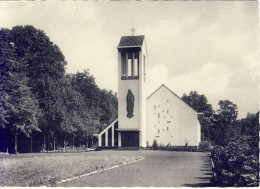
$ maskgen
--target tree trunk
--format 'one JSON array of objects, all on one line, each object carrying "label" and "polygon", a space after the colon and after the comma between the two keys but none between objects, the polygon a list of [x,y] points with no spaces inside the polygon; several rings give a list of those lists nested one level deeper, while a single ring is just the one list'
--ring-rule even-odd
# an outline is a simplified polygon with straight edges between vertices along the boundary
[{"label": "tree trunk", "polygon": [[47,141],[47,152],[49,152],[49,134],[48,132]]},{"label": "tree trunk", "polygon": [[74,133],[73,135],[73,151],[74,149]]},{"label": "tree trunk", "polygon": [[44,134],[44,139],[43,150],[45,153],[46,149],[46,146],[45,133]]},{"label": "tree trunk", "polygon": [[88,136],[86,136],[86,148],[88,148]]},{"label": "tree trunk", "polygon": [[33,138],[32,137],[33,137],[31,132],[31,141],[30,153],[32,153],[32,144]]},{"label": "tree trunk", "polygon": [[16,130],[15,137],[15,153],[18,153],[17,148],[17,138],[18,134]]},{"label": "tree trunk", "polygon": [[56,150],[55,145],[55,134],[54,137],[54,152]]},{"label": "tree trunk", "polygon": [[93,149],[93,136],[91,142],[91,146]]},{"label": "tree trunk", "polygon": [[38,151],[39,150],[41,146],[40,147],[40,142],[41,141],[37,140],[37,153]]},{"label": "tree trunk", "polygon": [[64,137],[64,152],[66,148],[66,147],[65,144],[66,146],[65,139],[65,135]]}]

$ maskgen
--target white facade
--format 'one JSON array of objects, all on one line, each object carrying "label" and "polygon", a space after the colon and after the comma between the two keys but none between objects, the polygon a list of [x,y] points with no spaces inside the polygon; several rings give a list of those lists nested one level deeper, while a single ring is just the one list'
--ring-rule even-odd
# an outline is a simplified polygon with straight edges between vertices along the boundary
[{"label": "white facade", "polygon": [[[112,123],[103,131],[98,135],[99,139],[99,146],[110,147],[120,147],[137,146],[146,147],[148,144],[150,147],[155,139],[158,144],[177,146],[198,146],[201,139],[201,130],[197,115],[198,113],[189,106],[179,97],[165,86],[163,85],[157,89],[154,93],[147,98],[146,89],[146,80],[147,54],[144,36],[126,36],[121,38],[118,48],[118,119]],[[134,97],[133,117],[128,117],[127,106],[127,101],[126,99],[129,89]],[[114,145],[115,141],[118,145]]]},{"label": "white facade", "polygon": [[147,139],[148,145],[152,145],[154,140],[156,140],[158,144],[162,144],[165,145],[170,144],[173,146],[198,146],[201,139],[200,134],[200,125],[198,121],[197,112],[188,105],[180,98],[165,86],[163,84],[160,88],[155,91],[152,95],[147,98]]},{"label": "white facade", "polygon": [[[145,92],[145,87],[146,83],[145,79],[145,72],[147,64],[146,60],[147,56],[145,42],[145,40],[142,45],[133,47],[121,46],[118,47],[118,133],[118,144],[120,148],[122,144],[122,132],[139,132],[139,146],[146,147],[146,98],[147,96]],[[133,75],[124,79],[122,79],[123,75],[122,70],[123,61],[122,57],[126,55],[127,58],[134,53],[138,54],[138,67],[133,66]],[[129,118],[127,116],[127,106],[126,97],[129,89],[134,95],[135,102],[134,100],[134,108],[133,117]],[[127,59],[127,66],[128,70],[126,72],[127,76],[129,73],[129,63]],[[135,62],[134,59],[133,57],[133,62]],[[139,73],[136,75],[135,73]]]}]

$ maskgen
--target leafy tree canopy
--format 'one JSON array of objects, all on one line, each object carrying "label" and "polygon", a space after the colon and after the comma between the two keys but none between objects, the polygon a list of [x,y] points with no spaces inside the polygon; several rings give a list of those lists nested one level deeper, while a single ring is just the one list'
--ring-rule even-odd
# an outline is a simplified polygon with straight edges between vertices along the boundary
[{"label": "leafy tree canopy", "polygon": [[212,117],[213,113],[212,105],[208,103],[208,101],[205,95],[201,95],[196,92],[198,91],[191,91],[189,94],[189,95],[184,94],[182,97],[182,101],[183,100],[199,113],[203,113],[203,116],[200,116],[199,119],[202,127],[201,130],[202,136],[202,140],[208,140],[209,138],[209,131],[210,121]]},{"label": "leafy tree canopy", "polygon": [[198,94],[197,91],[191,91],[188,96],[184,93],[182,100],[183,100],[198,112],[204,114],[204,116],[209,117],[211,116],[213,112],[212,105],[208,103],[208,101],[205,95],[201,94],[203,95]]}]

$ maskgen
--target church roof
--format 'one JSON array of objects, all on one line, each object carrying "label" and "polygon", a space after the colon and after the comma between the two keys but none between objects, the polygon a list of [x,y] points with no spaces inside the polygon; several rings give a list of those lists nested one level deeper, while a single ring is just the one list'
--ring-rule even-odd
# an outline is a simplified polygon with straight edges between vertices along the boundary
[{"label": "church roof", "polygon": [[120,41],[119,43],[119,47],[132,46],[141,46],[143,45],[144,37],[146,36],[142,35],[140,36],[122,36]]},{"label": "church roof", "polygon": [[195,109],[188,104],[181,98],[171,90],[163,84],[149,96],[147,97],[147,101],[152,95],[153,97],[153,93],[154,94],[160,89],[163,87],[164,87],[168,90],[173,94],[187,105],[193,110],[198,113]]}]

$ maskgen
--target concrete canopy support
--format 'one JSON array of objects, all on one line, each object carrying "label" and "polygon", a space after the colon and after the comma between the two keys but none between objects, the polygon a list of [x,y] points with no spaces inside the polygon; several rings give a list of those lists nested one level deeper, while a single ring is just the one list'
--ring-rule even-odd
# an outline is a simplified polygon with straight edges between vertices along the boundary
[{"label": "concrete canopy support", "polygon": [[112,147],[114,147],[114,123],[112,126]]},{"label": "concrete canopy support", "polygon": [[98,137],[98,146],[101,147],[102,145],[102,136],[100,134]]},{"label": "concrete canopy support", "polygon": [[103,138],[102,140],[102,135],[105,134],[105,145],[107,148],[108,144],[108,131],[111,127],[112,131],[112,146],[114,146],[115,141],[114,143],[115,131],[114,133],[115,124],[117,124],[118,120],[119,119],[115,119],[112,123],[107,126],[103,131],[98,134],[98,146],[101,147],[102,147],[102,142],[104,143],[103,139],[104,140]]},{"label": "concrete canopy support", "polygon": [[121,147],[121,132],[118,132],[118,147]]}]

